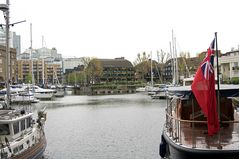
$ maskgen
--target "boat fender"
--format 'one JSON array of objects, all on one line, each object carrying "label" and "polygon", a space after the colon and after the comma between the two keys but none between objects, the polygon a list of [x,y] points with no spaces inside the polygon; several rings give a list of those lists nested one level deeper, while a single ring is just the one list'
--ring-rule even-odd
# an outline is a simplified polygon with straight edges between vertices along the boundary
[{"label": "boat fender", "polygon": [[162,134],[161,137],[161,141],[159,149],[160,147],[159,152],[159,153],[162,158],[164,158],[166,154],[166,150],[167,144]]}]

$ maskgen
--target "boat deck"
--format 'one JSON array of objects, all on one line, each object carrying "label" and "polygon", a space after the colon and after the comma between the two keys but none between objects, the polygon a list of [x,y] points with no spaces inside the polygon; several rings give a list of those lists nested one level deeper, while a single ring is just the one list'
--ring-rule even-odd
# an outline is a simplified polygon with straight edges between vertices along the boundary
[{"label": "boat deck", "polygon": [[32,115],[34,113],[29,113],[28,111],[21,109],[23,110],[8,109],[0,109],[0,122],[7,120],[15,119],[24,116],[22,115],[27,115],[27,117]]},{"label": "boat deck", "polygon": [[168,136],[175,142],[182,146],[190,148],[205,149],[212,149],[233,150],[238,150],[239,148],[239,122],[235,121],[239,121],[239,112],[235,112],[234,114],[235,122],[221,123],[220,131],[216,134],[212,136],[209,136],[207,132],[207,123],[194,123],[184,122],[182,121],[184,120],[178,121],[173,121],[173,126],[174,130],[170,128],[167,132]]}]

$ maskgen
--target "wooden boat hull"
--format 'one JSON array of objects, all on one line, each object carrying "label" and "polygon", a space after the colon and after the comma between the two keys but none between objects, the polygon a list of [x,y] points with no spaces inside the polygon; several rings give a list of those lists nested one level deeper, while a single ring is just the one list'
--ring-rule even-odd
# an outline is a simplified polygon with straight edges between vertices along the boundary
[{"label": "wooden boat hull", "polygon": [[163,131],[160,147],[160,154],[162,158],[164,154],[164,157],[171,159],[238,159],[239,153],[239,149],[237,150],[226,150],[220,149],[214,150],[206,149],[188,148],[176,143],[170,139],[165,131]]},{"label": "wooden boat hull", "polygon": [[10,159],[41,159],[46,148],[47,144],[46,140],[45,135],[44,135],[39,143],[36,144],[27,150],[20,154],[16,156],[11,157]]}]

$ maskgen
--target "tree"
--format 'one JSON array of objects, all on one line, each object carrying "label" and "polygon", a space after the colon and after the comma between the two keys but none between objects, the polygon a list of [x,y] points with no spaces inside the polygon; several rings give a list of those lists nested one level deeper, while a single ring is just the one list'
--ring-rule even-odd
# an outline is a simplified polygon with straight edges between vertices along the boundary
[{"label": "tree", "polygon": [[190,53],[188,52],[180,52],[180,56],[179,54],[180,57],[178,63],[179,75],[186,77],[190,77],[190,72],[188,66],[188,64],[186,62],[189,57],[190,59]]},{"label": "tree", "polygon": [[32,83],[32,74],[30,73],[28,73],[27,77],[26,75],[25,83]]},{"label": "tree", "polygon": [[86,70],[88,79],[88,81],[87,79],[88,83],[100,83],[100,77],[101,77],[103,72],[103,68],[101,62],[97,59],[95,58],[91,60],[90,61]]},{"label": "tree", "polygon": [[86,67],[87,69],[89,62],[94,58],[90,57],[82,57],[82,61],[85,69]]},{"label": "tree", "polygon": [[85,73],[86,72],[82,71],[78,73],[76,77],[76,79],[77,83],[82,84],[80,85],[85,84]]},{"label": "tree", "polygon": [[161,72],[159,74],[160,78],[159,76],[161,83],[163,81],[162,72],[164,65],[165,62],[169,60],[170,56],[170,55],[171,54],[167,53],[161,49],[160,51],[157,51],[157,55],[158,59],[159,67],[156,68],[160,71],[157,72]]},{"label": "tree", "polygon": [[75,72],[71,73],[69,73],[67,77],[67,80],[68,84],[74,85],[75,83]]},{"label": "tree", "polygon": [[158,63],[164,64],[162,63],[164,63],[169,59],[170,55],[170,54],[166,52],[161,49],[160,51],[157,51]]},{"label": "tree", "polygon": [[147,52],[143,52],[142,55],[139,53],[138,52],[137,57],[135,61],[133,62],[134,66],[135,66],[141,63],[149,60],[150,59],[150,55],[148,54],[145,53]]},{"label": "tree", "polygon": [[142,80],[144,80],[144,77],[147,73],[150,68],[150,62],[149,64],[150,55],[148,54],[146,54],[146,52],[141,53],[143,54],[138,53],[137,56],[136,60],[133,63],[133,64],[135,68],[136,74],[136,78]]}]

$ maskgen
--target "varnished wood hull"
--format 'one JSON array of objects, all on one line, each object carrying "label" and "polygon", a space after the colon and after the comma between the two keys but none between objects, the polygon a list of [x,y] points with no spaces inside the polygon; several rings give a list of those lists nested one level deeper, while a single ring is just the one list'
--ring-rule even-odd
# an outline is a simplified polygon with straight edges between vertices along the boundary
[{"label": "varnished wood hull", "polygon": [[[190,148],[184,147],[181,145],[176,143],[170,139],[165,131],[163,131],[162,137],[165,143],[165,147],[166,152],[165,157],[171,159],[238,159],[239,157],[239,149],[237,150],[219,150],[221,149],[216,150],[204,149]],[[162,145],[162,140],[161,143]]]},{"label": "varnished wood hull", "polygon": [[36,144],[27,150],[20,154],[16,156],[11,157],[10,159],[41,159],[43,156],[43,154],[45,150],[47,144],[45,136],[43,136],[39,143]]}]

